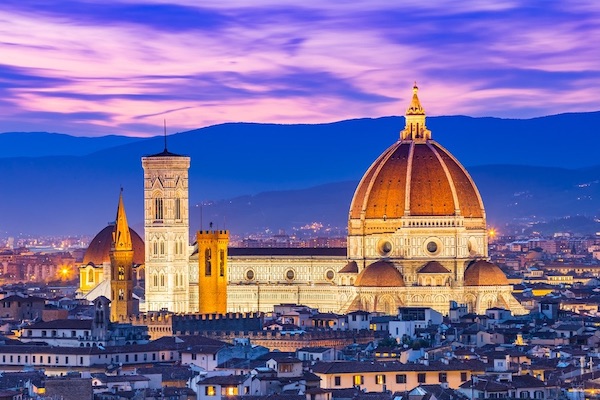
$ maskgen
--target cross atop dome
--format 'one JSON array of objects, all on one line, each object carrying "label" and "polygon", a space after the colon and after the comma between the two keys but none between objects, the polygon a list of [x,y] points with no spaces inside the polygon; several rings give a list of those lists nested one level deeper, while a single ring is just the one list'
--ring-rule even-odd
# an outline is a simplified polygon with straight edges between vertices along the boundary
[{"label": "cross atop dome", "polygon": [[418,87],[415,81],[413,88],[413,94],[411,102],[406,112],[405,117],[406,124],[404,129],[400,133],[400,140],[405,141],[409,141],[424,142],[431,139],[431,132],[426,128],[425,121],[425,111],[422,106],[418,97]]}]

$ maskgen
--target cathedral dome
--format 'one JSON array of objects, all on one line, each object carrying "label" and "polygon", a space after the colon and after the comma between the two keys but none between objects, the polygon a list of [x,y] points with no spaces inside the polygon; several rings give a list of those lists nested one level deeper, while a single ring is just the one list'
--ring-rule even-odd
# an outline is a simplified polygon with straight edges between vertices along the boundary
[{"label": "cathedral dome", "polygon": [[354,285],[358,287],[404,287],[405,285],[402,275],[392,262],[386,261],[378,261],[366,267],[358,276]]},{"label": "cathedral dome", "polygon": [[472,263],[467,269],[464,274],[464,286],[485,286],[508,285],[509,283],[505,275],[499,267],[494,264],[484,260],[479,260]]},{"label": "cathedral dome", "polygon": [[406,216],[462,216],[468,218],[485,218],[484,207],[479,193],[473,181],[465,169],[447,150],[431,139],[431,132],[425,127],[425,113],[420,104],[415,85],[412,102],[406,113],[406,126],[397,142],[390,147],[370,166],[357,187],[350,208],[350,219],[376,219],[383,220],[396,219]]},{"label": "cathedral dome", "polygon": [[[111,224],[100,231],[92,240],[84,255],[83,264],[86,265],[91,262],[95,265],[100,265],[104,263],[110,263],[110,253],[112,241],[112,234],[115,228],[115,226]],[[141,238],[133,229],[129,228],[134,253],[133,260],[134,264],[145,264],[145,246],[143,241]]]}]

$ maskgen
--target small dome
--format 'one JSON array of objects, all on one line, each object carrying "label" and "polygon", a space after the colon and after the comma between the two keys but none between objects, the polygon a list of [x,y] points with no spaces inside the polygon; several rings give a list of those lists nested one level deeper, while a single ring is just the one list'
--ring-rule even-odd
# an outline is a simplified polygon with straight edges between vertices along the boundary
[{"label": "small dome", "polygon": [[392,262],[386,261],[378,261],[366,267],[358,276],[354,285],[358,287],[404,287],[405,285],[402,275]]},{"label": "small dome", "polygon": [[[104,263],[110,263],[110,253],[112,241],[112,234],[115,228],[115,226],[111,224],[106,227],[97,234],[92,240],[84,255],[83,264],[87,265],[87,264],[92,263],[96,266],[102,265]],[[132,229],[129,227],[134,254],[133,259],[134,264],[145,264],[145,246],[141,237]]]},{"label": "small dome", "polygon": [[487,286],[508,285],[509,283],[505,275],[499,267],[494,264],[484,260],[479,260],[470,265],[465,272],[464,277],[464,286]]},{"label": "small dome", "polygon": [[357,261],[349,261],[342,269],[337,272],[340,273],[358,273],[358,266],[356,262]]},{"label": "small dome", "polygon": [[430,261],[421,268],[418,272],[419,273],[448,273],[451,272],[442,265],[442,264],[436,261]]}]

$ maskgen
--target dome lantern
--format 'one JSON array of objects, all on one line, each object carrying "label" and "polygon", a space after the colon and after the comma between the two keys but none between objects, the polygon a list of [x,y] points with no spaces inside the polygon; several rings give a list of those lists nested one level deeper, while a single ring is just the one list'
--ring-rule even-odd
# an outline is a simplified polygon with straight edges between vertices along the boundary
[{"label": "dome lantern", "polygon": [[431,139],[431,131],[426,128],[425,121],[426,116],[417,94],[418,90],[418,87],[415,81],[413,88],[413,94],[411,102],[406,112],[405,116],[406,124],[404,129],[400,133],[400,140],[405,141],[411,141],[424,142]]}]

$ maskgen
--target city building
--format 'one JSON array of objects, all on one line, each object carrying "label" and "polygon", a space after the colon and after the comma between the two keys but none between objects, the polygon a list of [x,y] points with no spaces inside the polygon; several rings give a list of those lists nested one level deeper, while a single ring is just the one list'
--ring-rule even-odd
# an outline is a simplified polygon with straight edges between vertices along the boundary
[{"label": "city building", "polygon": [[415,85],[411,102],[406,113],[406,124],[396,141],[374,161],[361,180],[350,203],[347,249],[307,248],[288,248],[232,249],[226,254],[224,233],[200,232],[195,246],[188,248],[189,228],[188,203],[188,170],[191,159],[167,151],[143,158],[145,196],[145,311],[168,310],[174,312],[222,312],[225,303],[228,312],[270,311],[280,303],[302,304],[327,312],[374,311],[394,315],[398,307],[429,307],[443,314],[448,314],[451,302],[466,305],[469,312],[484,313],[486,309],[496,306],[511,309],[515,315],[527,312],[512,295],[512,287],[498,266],[488,261],[488,239],[485,210],[477,188],[465,168],[444,148],[434,140],[426,125],[426,115],[417,95],[418,89]]}]

